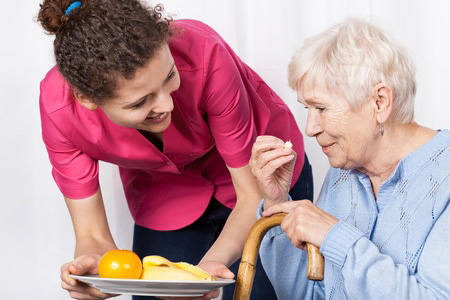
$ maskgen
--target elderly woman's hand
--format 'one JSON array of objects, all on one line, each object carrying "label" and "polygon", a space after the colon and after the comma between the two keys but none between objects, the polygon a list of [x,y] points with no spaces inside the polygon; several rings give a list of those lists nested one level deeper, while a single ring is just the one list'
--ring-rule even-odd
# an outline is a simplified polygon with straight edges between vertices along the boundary
[{"label": "elderly woman's hand", "polygon": [[269,208],[272,205],[286,201],[287,201],[290,187],[292,179],[292,175],[296,158],[296,153],[292,148],[286,147],[284,142],[280,139],[272,136],[259,136],[253,146],[252,151],[252,156],[250,160],[250,164],[253,174],[257,179],[260,190],[265,200],[264,205],[265,209]]},{"label": "elderly woman's hand", "polygon": [[321,248],[320,247],[326,235],[333,225],[335,225],[339,220],[322,210],[310,201],[290,201],[272,206],[263,212],[263,216],[267,217],[276,213],[284,212],[288,213],[281,224],[282,231],[285,231],[287,236],[293,245],[303,250],[306,250],[306,242]]}]

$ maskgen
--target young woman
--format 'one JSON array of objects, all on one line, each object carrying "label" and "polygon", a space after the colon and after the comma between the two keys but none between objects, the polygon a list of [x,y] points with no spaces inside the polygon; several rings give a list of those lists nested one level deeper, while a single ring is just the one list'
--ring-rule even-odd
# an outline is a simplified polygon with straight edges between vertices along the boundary
[{"label": "young woman", "polygon": [[[298,155],[291,188],[299,197],[312,199],[312,183],[311,170],[304,153],[302,136],[289,109],[255,72],[242,62],[216,32],[201,22],[190,20],[172,21],[162,15],[162,6],[150,8],[138,0],[97,0],[87,1],[45,0],[41,6],[39,21],[48,33],[55,34],[54,51],[57,64],[42,81],[40,102],[43,136],[53,168],[52,174],[66,201],[73,222],[76,238],[75,260],[61,267],[62,286],[75,298],[106,298],[110,296],[76,282],[68,274],[95,273],[101,255],[116,246],[109,230],[98,180],[98,159],[118,165],[130,211],[135,221],[133,250],[141,256],[157,254],[172,260],[197,264],[214,276],[232,278],[237,266],[249,230],[256,219],[255,211],[261,198],[256,181],[248,165],[252,146],[257,136],[263,134],[273,135],[283,140],[291,140]],[[254,299],[276,299],[262,268],[255,278]],[[225,290],[224,299],[231,299],[233,286]]]}]

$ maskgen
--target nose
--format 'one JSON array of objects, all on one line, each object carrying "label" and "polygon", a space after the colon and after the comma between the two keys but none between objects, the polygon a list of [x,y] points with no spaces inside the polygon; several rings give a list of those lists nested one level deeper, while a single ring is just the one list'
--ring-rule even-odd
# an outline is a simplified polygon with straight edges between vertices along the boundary
[{"label": "nose", "polygon": [[305,132],[309,137],[313,137],[320,133],[322,130],[320,123],[320,118],[317,114],[314,109],[308,109],[308,112],[306,125]]},{"label": "nose", "polygon": [[172,97],[170,93],[163,93],[162,95],[161,93],[153,109],[154,112],[159,113],[170,112],[173,110],[174,106]]}]

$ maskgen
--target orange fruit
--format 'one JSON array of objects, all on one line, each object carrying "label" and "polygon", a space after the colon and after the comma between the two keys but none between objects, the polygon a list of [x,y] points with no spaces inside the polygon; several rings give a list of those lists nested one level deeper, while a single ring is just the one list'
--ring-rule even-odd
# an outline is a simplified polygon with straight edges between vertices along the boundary
[{"label": "orange fruit", "polygon": [[100,277],[105,278],[139,279],[142,272],[142,264],[141,260],[137,254],[132,251],[128,250],[110,250],[103,255],[100,260],[98,267],[98,272]]}]

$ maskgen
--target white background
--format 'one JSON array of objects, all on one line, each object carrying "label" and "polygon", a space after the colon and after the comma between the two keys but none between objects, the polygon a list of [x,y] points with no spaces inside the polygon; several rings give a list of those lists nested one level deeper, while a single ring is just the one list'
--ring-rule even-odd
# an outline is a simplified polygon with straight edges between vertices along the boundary
[{"label": "white background", "polygon": [[[38,1],[0,1],[0,95],[1,99],[0,120],[1,143],[0,152],[1,173],[0,182],[1,201],[0,210],[0,299],[69,299],[67,293],[60,288],[59,271],[60,265],[73,258],[74,240],[71,221],[63,200],[50,174],[51,169],[41,137],[40,121],[38,108],[39,82],[54,63],[52,51],[52,37],[46,35],[34,20],[39,8]],[[416,122],[435,129],[450,127],[449,116],[450,108],[448,91],[450,83],[450,2],[446,0],[400,0],[280,0],[276,1],[264,0],[165,0],[166,12],[175,12],[178,18],[195,18],[212,26],[225,38],[243,60],[259,73],[268,83],[291,107],[303,132],[305,121],[305,112],[301,105],[297,104],[295,95],[287,86],[286,72],[288,63],[295,48],[302,44],[305,37],[315,34],[347,16],[358,16],[370,19],[386,29],[406,47],[416,63],[418,87],[416,102]],[[132,221],[125,202],[116,166],[101,164],[101,182],[111,229],[119,248],[131,248],[132,232]],[[313,166],[316,198],[329,163],[313,139],[305,137],[306,150]],[[131,299],[127,295],[116,299]]]}]

